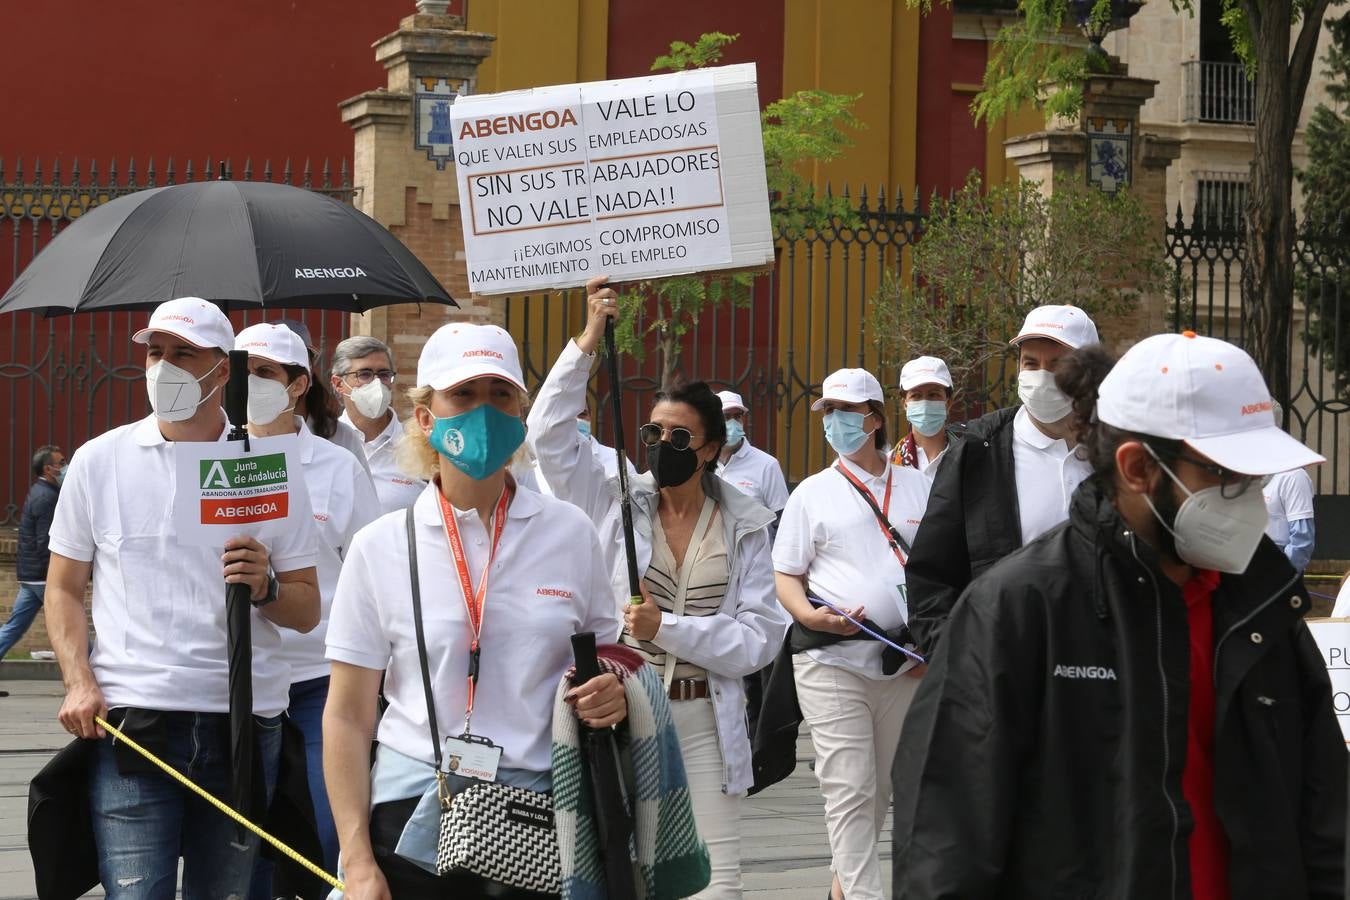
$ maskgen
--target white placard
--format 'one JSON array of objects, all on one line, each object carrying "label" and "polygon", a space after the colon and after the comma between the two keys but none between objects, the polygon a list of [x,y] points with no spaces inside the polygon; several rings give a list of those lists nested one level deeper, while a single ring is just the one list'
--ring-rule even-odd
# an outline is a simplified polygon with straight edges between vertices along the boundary
[{"label": "white placard", "polygon": [[1350,619],[1309,619],[1308,625],[1324,659],[1331,682],[1334,709],[1348,747],[1350,745]]},{"label": "white placard", "polygon": [[285,435],[266,438],[250,438],[248,452],[243,441],[175,442],[176,474],[174,514],[177,541],[183,545],[221,547],[230,537],[249,536],[265,542],[269,538],[309,526],[313,515],[299,463],[301,456],[298,435]]},{"label": "white placard", "polygon": [[470,287],[475,294],[496,295],[580,286],[599,273],[624,281],[717,270],[765,267],[773,261],[755,69],[749,64],[614,81],[547,87],[508,93],[458,97],[451,109],[460,204]]}]

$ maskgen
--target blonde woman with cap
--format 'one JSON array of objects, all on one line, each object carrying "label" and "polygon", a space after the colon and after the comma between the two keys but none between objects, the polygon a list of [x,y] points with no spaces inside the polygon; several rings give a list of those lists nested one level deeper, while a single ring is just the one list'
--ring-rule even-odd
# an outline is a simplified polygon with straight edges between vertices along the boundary
[{"label": "blonde woman with cap", "polygon": [[774,600],[769,533],[774,514],[713,474],[727,435],[720,400],[703,381],[682,385],[659,397],[640,433],[651,471],[630,481],[638,570],[644,578],[641,604],[630,605],[619,490],[575,426],[576,411],[581,408],[606,320],[616,315],[615,294],[600,277],[588,283],[589,316],[584,333],[564,348],[531,408],[529,436],[543,475],[559,497],[579,506],[599,528],[615,603],[624,608],[625,641],[661,671],[668,686],[673,719],[679,735],[698,834],[707,843],[713,878],[699,898],[741,897],[740,844],[741,798],[754,781],[742,679],[768,665],[780,647],[788,619]]},{"label": "blonde woman with cap", "polygon": [[815,749],[815,772],[823,794],[834,878],[829,896],[851,900],[882,900],[882,877],[877,847],[890,796],[890,764],[906,713],[924,667],[859,629],[851,617],[899,646],[913,647],[907,633],[906,565],[909,547],[926,505],[929,480],[916,469],[889,462],[884,399],[879,380],[863,369],[842,369],[827,377],[813,411],[822,412],[826,438],[838,457],[829,467],[805,479],[791,495],[782,516],[773,555],[778,597],[797,622],[789,636],[798,701]]},{"label": "blonde woman with cap", "polygon": [[[516,347],[507,333],[496,326],[453,323],[433,333],[418,360],[416,386],[407,392],[415,410],[399,452],[410,475],[431,480],[410,513],[390,512],[357,534],[343,564],[326,639],[333,674],[324,718],[325,768],[349,899],[472,896],[521,896],[460,875],[434,875],[439,807],[430,724],[414,619],[408,527],[414,531],[428,668],[438,729],[447,749],[455,739],[496,748],[495,781],[537,791],[550,791],[550,740],[554,693],[572,658],[570,635],[591,630],[603,644],[617,636],[619,623],[595,530],[575,507],[516,486],[507,463],[526,437],[521,415],[525,390]],[[576,713],[586,724],[603,729],[624,719],[627,707],[622,686],[613,674],[604,674],[572,690]],[[373,773],[368,761],[381,679],[389,706],[378,723],[378,748]]]},{"label": "blonde woman with cap", "polygon": [[914,468],[926,474],[930,482],[936,477],[940,464],[956,434],[948,425],[953,391],[953,382],[946,362],[937,357],[921,356],[907,362],[901,369],[900,386],[905,403],[905,416],[911,430],[894,448],[893,463]]},{"label": "blonde woman with cap", "polygon": [[995,562],[1067,518],[1071,495],[1091,469],[1073,452],[1077,441],[1071,426],[1071,401],[1054,383],[1058,361],[1076,349],[1099,342],[1096,326],[1083,310],[1065,304],[1033,308],[1010,344],[1018,354],[1018,406],[997,410],[968,423],[961,439],[949,449],[932,485],[929,506],[916,536],[908,571],[912,614],[909,622],[922,653],[935,653],[944,621],[965,585]]},{"label": "blonde woman with cap", "polygon": [[1301,577],[1264,533],[1266,517],[1259,479],[1279,469],[1324,461],[1274,424],[1266,385],[1254,361],[1234,345],[1188,333],[1149,336],[1113,365],[1101,350],[1077,351],[1057,368],[1057,383],[1073,399],[1075,427],[1092,474],[1074,493],[1070,518],[977,578],[954,607],[944,640],[961,652],[938,653],[911,709],[895,763],[893,894],[896,900],[1074,897],[1153,898],[1343,898],[1348,766],[1324,661],[1303,619],[1310,605]]},{"label": "blonde woman with cap", "polygon": [[[330,666],[325,657],[325,637],[334,593],[346,550],[357,532],[380,515],[379,499],[370,477],[351,453],[313,434],[305,420],[295,413],[298,400],[311,391],[308,354],[301,338],[283,324],[258,324],[245,328],[236,336],[234,348],[249,352],[247,417],[249,433],[256,437],[299,435],[299,458],[318,537],[316,552],[321,609],[319,625],[309,633],[283,632],[280,656],[290,667],[288,716],[304,736],[309,787],[326,869],[332,871],[337,862],[337,837],[323,779],[322,754],[322,714],[328,691]],[[270,864],[260,864],[252,895],[257,900],[271,899]]]}]

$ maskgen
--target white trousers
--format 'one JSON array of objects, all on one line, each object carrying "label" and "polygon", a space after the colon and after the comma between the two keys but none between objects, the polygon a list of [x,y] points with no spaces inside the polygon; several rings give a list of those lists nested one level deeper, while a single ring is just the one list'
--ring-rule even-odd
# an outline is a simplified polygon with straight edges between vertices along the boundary
[{"label": "white trousers", "polygon": [[803,653],[792,657],[799,704],[810,731],[815,753],[815,772],[822,791],[832,856],[831,869],[838,878],[845,900],[884,900],[883,881],[877,847],[891,795],[891,771],[904,719],[920,681],[906,676],[885,680],[867,678],[839,667],[816,662]]},{"label": "white trousers", "polygon": [[698,833],[707,846],[711,863],[711,881],[706,889],[694,895],[695,900],[738,900],[742,897],[740,820],[742,796],[727,796],[722,792],[724,765],[718,741],[712,702],[708,699],[671,701],[672,718],[679,738],[687,777],[692,808]]}]

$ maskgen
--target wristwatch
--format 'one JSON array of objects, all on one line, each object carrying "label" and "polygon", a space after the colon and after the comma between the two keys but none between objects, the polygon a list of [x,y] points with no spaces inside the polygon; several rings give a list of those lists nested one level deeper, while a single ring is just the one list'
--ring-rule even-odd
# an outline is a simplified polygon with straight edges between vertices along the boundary
[{"label": "wristwatch", "polygon": [[263,598],[256,600],[249,600],[255,609],[259,609],[273,602],[278,599],[278,583],[274,573],[269,570],[267,592]]}]

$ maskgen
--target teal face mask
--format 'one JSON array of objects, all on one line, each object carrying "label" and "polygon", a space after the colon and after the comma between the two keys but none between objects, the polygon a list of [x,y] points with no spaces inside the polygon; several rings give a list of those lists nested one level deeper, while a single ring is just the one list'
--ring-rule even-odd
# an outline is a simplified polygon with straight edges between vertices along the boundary
[{"label": "teal face mask", "polygon": [[847,455],[857,451],[870,436],[871,432],[864,431],[862,425],[866,417],[863,413],[835,410],[824,417],[823,423],[827,440],[833,449],[841,455]]},{"label": "teal face mask", "polygon": [[583,436],[590,437],[592,434],[591,422],[578,419],[576,423],[578,432]]},{"label": "teal face mask", "polygon": [[429,439],[430,446],[473,480],[483,480],[500,469],[525,440],[525,427],[519,417],[506,414],[490,404],[485,403],[469,411],[452,417],[437,417]]},{"label": "teal face mask", "polygon": [[726,446],[735,446],[741,443],[745,438],[745,431],[741,421],[732,419],[726,421]]},{"label": "teal face mask", "polygon": [[926,437],[931,437],[939,433],[947,421],[947,405],[945,401],[931,400],[917,400],[906,402],[906,417],[915,431]]}]

